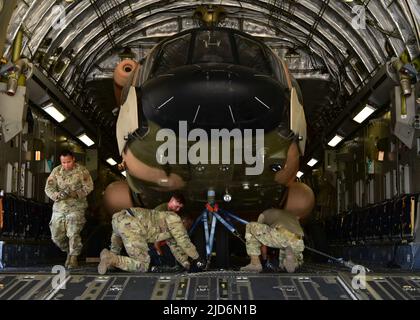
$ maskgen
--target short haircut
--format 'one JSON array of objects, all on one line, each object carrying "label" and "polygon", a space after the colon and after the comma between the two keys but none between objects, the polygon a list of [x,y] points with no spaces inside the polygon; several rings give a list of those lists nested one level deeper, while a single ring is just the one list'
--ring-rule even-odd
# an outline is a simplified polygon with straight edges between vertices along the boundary
[{"label": "short haircut", "polygon": [[67,149],[64,150],[60,152],[60,157],[65,157],[69,156],[74,157],[74,156],[73,152]]},{"label": "short haircut", "polygon": [[183,194],[178,192],[174,193],[171,197],[175,199],[182,204],[185,205],[186,201],[186,200]]}]

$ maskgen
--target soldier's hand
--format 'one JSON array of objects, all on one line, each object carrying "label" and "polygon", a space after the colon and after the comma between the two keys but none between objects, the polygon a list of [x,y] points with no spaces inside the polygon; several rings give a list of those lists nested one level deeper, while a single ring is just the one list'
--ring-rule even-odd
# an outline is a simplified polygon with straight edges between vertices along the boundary
[{"label": "soldier's hand", "polygon": [[75,199],[77,199],[78,196],[76,192],[66,189],[59,192],[59,198],[58,200]]},{"label": "soldier's hand", "polygon": [[64,191],[60,191],[59,193],[58,191],[57,200],[58,201],[64,200],[68,198],[68,194]]},{"label": "soldier's hand", "polygon": [[78,198],[77,192],[73,191],[70,191],[68,194],[69,198],[76,199]]}]

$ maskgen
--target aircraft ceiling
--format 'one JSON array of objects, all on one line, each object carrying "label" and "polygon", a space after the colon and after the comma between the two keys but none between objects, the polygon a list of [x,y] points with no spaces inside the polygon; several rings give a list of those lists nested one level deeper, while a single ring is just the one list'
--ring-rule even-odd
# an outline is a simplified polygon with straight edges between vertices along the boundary
[{"label": "aircraft ceiling", "polygon": [[[301,83],[306,103],[308,122],[315,136],[322,135],[322,131],[345,109],[347,100],[360,90],[392,56],[399,56],[406,49],[412,59],[419,55],[419,32],[420,0],[371,0],[359,1],[337,0],[275,0],[253,1],[219,0],[215,1],[129,0],[26,0],[19,1],[8,28],[5,56],[10,57],[13,41],[21,27],[24,32],[23,55],[37,62],[40,68],[47,70],[55,83],[94,124],[105,130],[115,124],[116,117],[112,97],[109,92],[112,88],[112,72],[125,48],[130,48],[136,59],[142,58],[152,46],[164,38],[180,31],[198,26],[199,22],[193,19],[194,10],[200,5],[223,5],[228,15],[221,25],[236,28],[261,38],[287,60],[292,72]],[[366,29],[354,29],[352,24],[357,14],[351,11],[361,3],[366,9]],[[57,5],[63,5],[66,13],[61,20],[57,21]]]}]

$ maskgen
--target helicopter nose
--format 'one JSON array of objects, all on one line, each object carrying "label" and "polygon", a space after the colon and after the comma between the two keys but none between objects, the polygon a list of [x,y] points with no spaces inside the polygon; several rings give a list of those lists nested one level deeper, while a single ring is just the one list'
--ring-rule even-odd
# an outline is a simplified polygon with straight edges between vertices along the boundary
[{"label": "helicopter nose", "polygon": [[193,65],[180,68],[171,74],[154,79],[146,84],[142,89],[142,105],[146,118],[155,122],[162,127],[178,131],[179,121],[186,121],[191,129],[200,128],[207,130],[216,129],[260,129],[271,130],[278,126],[284,114],[285,98],[285,89],[271,77],[257,75],[250,69],[232,65],[224,65],[202,66]]}]

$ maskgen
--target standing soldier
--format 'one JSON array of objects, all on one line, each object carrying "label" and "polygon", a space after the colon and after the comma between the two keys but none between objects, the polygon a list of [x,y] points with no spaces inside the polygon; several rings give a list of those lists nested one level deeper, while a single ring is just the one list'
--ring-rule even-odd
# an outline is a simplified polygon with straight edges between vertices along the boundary
[{"label": "standing soldier", "polygon": [[50,227],[52,236],[52,240],[62,251],[67,253],[67,258],[65,263],[65,267],[71,269],[78,267],[78,256],[80,255],[82,248],[80,233],[83,228],[86,221],[85,216],[85,211],[88,205],[86,198],[93,190],[93,182],[89,172],[85,167],[76,163],[74,155],[71,151],[65,150],[60,155],[61,165],[55,168],[47,180],[45,191],[48,197],[54,201],[53,212],[52,218],[50,222]]},{"label": "standing soldier", "polygon": [[[104,249],[100,254],[101,261],[98,267],[99,274],[105,274],[109,267],[115,267],[125,271],[134,272],[143,272],[154,271],[150,263],[149,246],[147,245],[165,240],[178,261],[185,269],[198,271],[204,267],[204,263],[200,261],[198,252],[192,243],[184,226],[180,217],[176,213],[168,211],[159,211],[141,208],[135,208],[122,211],[114,215],[112,220],[113,234],[111,240],[111,251]],[[129,256],[120,256],[121,245],[121,240]]]}]

